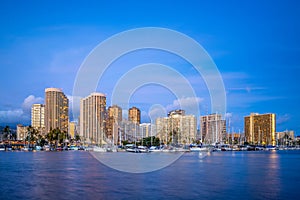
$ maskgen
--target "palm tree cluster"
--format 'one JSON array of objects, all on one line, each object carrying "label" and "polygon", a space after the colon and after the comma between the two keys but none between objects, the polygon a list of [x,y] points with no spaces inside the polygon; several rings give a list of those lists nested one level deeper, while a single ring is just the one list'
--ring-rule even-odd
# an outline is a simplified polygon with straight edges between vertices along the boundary
[{"label": "palm tree cluster", "polygon": [[53,146],[61,146],[65,141],[70,139],[68,134],[64,131],[62,131],[58,128],[54,128],[56,129],[51,129],[49,133],[47,135],[46,133],[46,138],[49,144]]}]

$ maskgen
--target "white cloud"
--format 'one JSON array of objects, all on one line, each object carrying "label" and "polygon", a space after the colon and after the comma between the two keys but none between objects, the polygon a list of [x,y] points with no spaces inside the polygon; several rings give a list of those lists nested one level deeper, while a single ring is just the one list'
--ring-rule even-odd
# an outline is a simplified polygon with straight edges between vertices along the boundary
[{"label": "white cloud", "polygon": [[190,110],[190,112],[193,113],[197,110],[194,109],[198,109],[201,102],[203,102],[204,99],[199,97],[185,97],[183,98],[177,99],[173,101],[173,104],[168,105],[166,108],[167,112],[168,111],[176,109],[184,109],[188,114]]},{"label": "white cloud", "polygon": [[253,87],[248,86],[244,87],[239,87],[231,88],[227,88],[227,91],[247,91],[245,92],[250,93],[252,91],[262,90],[266,90],[268,88],[262,87]]},{"label": "white cloud", "polygon": [[45,100],[41,97],[35,97],[34,95],[30,95],[26,98],[25,98],[22,104],[22,107],[23,111],[27,112],[30,111],[33,104],[42,104],[44,101]]},{"label": "white cloud", "polygon": [[200,103],[204,101],[204,99],[199,97],[185,97],[173,101],[173,103],[166,106],[164,106],[160,104],[155,104],[150,107],[147,113],[143,111],[141,112],[143,121],[146,121],[154,123],[157,118],[167,117],[167,113],[172,110],[181,109],[185,110],[186,115],[194,115],[197,117],[201,114],[197,111],[200,111]]},{"label": "white cloud", "polygon": [[32,104],[39,103],[43,103],[43,98],[41,97],[36,97],[33,95],[29,95],[29,96],[25,98],[21,106],[21,108],[19,108],[8,110],[4,110],[0,111],[0,123],[4,124],[9,123],[30,123],[31,109]]},{"label": "white cloud", "polygon": [[16,109],[14,110],[0,111],[0,123],[15,123],[19,122],[16,120],[22,120],[23,116],[24,113],[22,109]]},{"label": "white cloud", "polygon": [[148,114],[153,124],[154,122],[155,124],[155,120],[158,118],[165,117],[167,116],[167,112],[165,108],[161,105],[159,104],[155,104],[154,106],[153,104],[149,110]]},{"label": "white cloud", "polygon": [[204,101],[204,98],[196,97],[185,97],[183,98],[177,99],[172,102],[174,103],[167,106],[166,105],[166,109],[168,112],[172,110],[180,109],[184,110],[187,115],[195,115],[197,118],[200,114],[200,103]]}]

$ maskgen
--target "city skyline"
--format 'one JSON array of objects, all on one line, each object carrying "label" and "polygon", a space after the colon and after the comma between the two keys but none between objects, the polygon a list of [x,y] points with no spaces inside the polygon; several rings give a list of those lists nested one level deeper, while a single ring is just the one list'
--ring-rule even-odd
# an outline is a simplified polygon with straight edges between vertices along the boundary
[{"label": "city skyline", "polygon": [[[232,3],[218,2],[219,6],[215,7],[213,2],[172,2],[172,8],[168,2],[155,2],[150,3],[132,2],[128,4],[120,3],[114,5],[106,3],[74,4],[73,9],[79,11],[78,14],[69,8],[67,3],[58,4],[50,2],[28,4],[19,1],[17,6],[12,3],[3,3],[1,17],[8,20],[1,21],[1,25],[6,28],[0,33],[0,41],[1,47],[0,62],[2,73],[6,74],[0,81],[2,97],[0,101],[0,125],[30,124],[31,104],[44,102],[43,88],[52,87],[61,88],[72,102],[72,89],[76,74],[81,64],[90,51],[102,41],[115,34],[129,29],[150,26],[163,27],[179,31],[191,37],[201,44],[211,56],[221,73],[225,86],[227,97],[227,117],[231,116],[231,126],[238,130],[243,130],[243,118],[251,113],[276,113],[277,121],[277,130],[282,131],[286,129],[294,130],[297,136],[300,131],[298,105],[300,99],[297,86],[299,82],[297,78],[300,62],[297,56],[299,52],[299,23],[298,2],[276,2],[270,1],[241,3],[237,1]],[[163,63],[177,70],[187,78],[195,89],[200,109],[201,115],[211,114],[209,94],[203,79],[195,73],[190,64],[171,54],[152,50],[145,50],[132,53],[122,57],[112,64],[103,80],[96,90],[106,94],[108,105],[114,84],[126,71],[140,64],[152,62]],[[135,91],[130,100],[130,105],[140,108],[142,122],[150,122],[149,111],[150,107],[155,104],[161,104],[167,111],[178,109],[179,102],[187,104],[191,101],[188,97],[177,99],[164,88],[153,85],[147,85]],[[47,9],[54,11],[49,16],[44,14]],[[165,77],[175,84],[174,77]]]}]

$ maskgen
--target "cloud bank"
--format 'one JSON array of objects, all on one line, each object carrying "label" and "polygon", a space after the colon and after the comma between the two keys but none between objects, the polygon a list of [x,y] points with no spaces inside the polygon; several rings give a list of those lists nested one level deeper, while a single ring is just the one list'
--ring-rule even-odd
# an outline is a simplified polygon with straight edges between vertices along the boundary
[{"label": "cloud bank", "polygon": [[45,102],[43,101],[45,100],[41,97],[36,97],[33,95],[29,95],[29,96],[25,98],[20,108],[17,108],[9,110],[1,110],[0,113],[0,124],[2,125],[9,124],[13,124],[24,123],[29,124],[30,122],[31,112],[31,108],[32,104],[41,103]]}]

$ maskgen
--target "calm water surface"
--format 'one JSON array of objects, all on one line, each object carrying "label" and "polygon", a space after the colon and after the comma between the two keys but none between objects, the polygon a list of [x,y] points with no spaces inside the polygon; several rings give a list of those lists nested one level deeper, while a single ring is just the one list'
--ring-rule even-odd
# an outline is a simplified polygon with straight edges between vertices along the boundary
[{"label": "calm water surface", "polygon": [[154,172],[139,174],[126,173],[114,170],[102,164],[87,152],[75,151],[63,152],[0,152],[0,199],[125,199],[248,199],[297,199],[300,195],[300,151],[253,152],[214,152],[204,159],[200,160],[197,153],[186,153],[170,166]]}]

